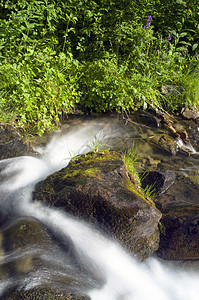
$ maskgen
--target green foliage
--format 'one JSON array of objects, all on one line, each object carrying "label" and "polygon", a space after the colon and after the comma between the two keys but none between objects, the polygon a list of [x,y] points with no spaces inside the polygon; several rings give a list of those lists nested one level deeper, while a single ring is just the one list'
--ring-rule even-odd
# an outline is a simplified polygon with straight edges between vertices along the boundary
[{"label": "green foliage", "polygon": [[185,90],[186,98],[186,102],[187,106],[192,108],[197,109],[199,106],[199,66],[198,64],[197,66],[190,70],[185,74],[184,79],[183,85]]},{"label": "green foliage", "polygon": [[153,201],[156,197],[157,193],[156,195],[156,189],[151,185],[147,185],[144,190],[143,188],[142,191],[146,198],[149,198]]},{"label": "green foliage", "polygon": [[139,162],[140,158],[138,154],[137,155],[137,150],[134,145],[133,145],[132,149],[127,150],[123,155],[123,158],[126,166],[130,174],[131,180],[133,182],[138,186],[142,193],[146,198],[151,200],[153,201],[156,196],[156,191],[154,187],[155,186],[150,186],[148,185],[144,188],[141,187],[141,183],[144,178],[145,174],[141,176],[137,171],[136,168],[136,164]]},{"label": "green foliage", "polygon": [[[173,111],[187,105],[194,108],[198,108],[198,82],[196,78],[198,74],[199,2],[195,0],[165,0],[161,1],[143,0],[136,1],[126,0],[90,0],[72,0],[68,1],[56,0],[1,0],[0,6],[0,103],[1,121],[12,121],[23,127],[29,132],[36,132],[40,134],[51,129],[61,120],[62,116],[73,110],[77,104],[82,108],[90,111],[101,112],[113,110],[121,111],[158,106],[168,110]],[[161,89],[165,86],[171,86],[180,93],[164,94]],[[151,16],[150,22],[147,21],[147,16]]]},{"label": "green foliage", "polygon": [[128,109],[130,106],[134,108],[134,88],[129,79],[125,74],[125,66],[117,67],[117,62],[115,58],[110,59],[104,58],[106,59],[100,59],[84,65],[83,75],[81,79],[81,85],[83,93],[82,97],[81,104],[88,108],[92,111],[103,112],[122,108],[123,109]]},{"label": "green foliage", "polygon": [[41,134],[47,129],[49,130],[58,123],[64,113],[67,113],[79,100],[80,93],[77,90],[77,81],[75,76],[72,76],[75,70],[74,61],[72,60],[63,53],[58,56],[48,48],[47,48],[42,51],[34,51],[30,47],[22,59],[20,53],[14,64],[2,64],[0,74],[0,91],[4,94],[1,100],[1,109],[14,116],[20,127],[26,126],[26,130],[33,131],[37,130]]},{"label": "green foliage", "polygon": [[133,176],[134,180],[139,187],[141,186],[140,181],[140,179],[135,167],[136,167],[136,165],[140,159],[139,155],[137,154],[137,150],[133,144],[132,148],[125,151],[123,155],[123,159],[126,165],[128,170],[132,176]]}]

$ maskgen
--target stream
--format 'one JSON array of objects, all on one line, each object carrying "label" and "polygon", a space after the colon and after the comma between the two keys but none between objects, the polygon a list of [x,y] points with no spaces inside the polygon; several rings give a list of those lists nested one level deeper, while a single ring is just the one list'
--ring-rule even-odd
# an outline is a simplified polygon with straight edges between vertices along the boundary
[{"label": "stream", "polygon": [[[76,219],[60,210],[43,205],[40,201],[32,202],[32,193],[36,183],[44,179],[50,174],[66,166],[74,156],[105,146],[122,151],[135,145],[149,154],[155,153],[158,161],[160,153],[148,144],[146,140],[140,138],[140,129],[132,124],[128,126],[114,118],[107,118],[98,120],[78,120],[66,123],[60,131],[50,137],[47,142],[39,143],[34,148],[41,155],[37,156],[26,156],[0,160],[0,218],[1,222],[0,239],[0,297],[3,297],[7,290],[14,288],[27,290],[37,287],[53,288],[58,291],[66,290],[81,295],[88,295],[93,300],[193,300],[198,299],[199,289],[199,261],[190,262],[166,261],[158,259],[155,255],[144,262],[138,262],[117,243],[89,224],[84,221]],[[28,222],[41,229],[34,232],[35,240],[22,247],[16,247],[12,245],[11,237],[17,226],[24,226]],[[176,165],[176,172],[185,173],[192,178],[197,176],[199,169],[199,163],[197,158],[187,157],[186,160],[193,160],[191,167],[186,163],[181,166]],[[164,154],[166,160],[170,157]]]}]

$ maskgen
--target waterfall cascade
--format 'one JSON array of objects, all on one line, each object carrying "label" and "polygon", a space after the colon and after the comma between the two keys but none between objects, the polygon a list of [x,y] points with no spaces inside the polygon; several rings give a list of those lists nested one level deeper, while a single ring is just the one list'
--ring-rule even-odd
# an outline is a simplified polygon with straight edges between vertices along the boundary
[{"label": "waterfall cascade", "polygon": [[[160,300],[197,300],[199,292],[199,272],[195,270],[184,269],[176,264],[167,265],[153,257],[142,263],[138,262],[133,258],[118,244],[84,222],[76,219],[57,209],[47,207],[39,202],[32,202],[31,196],[35,183],[57,170],[67,165],[73,154],[77,155],[89,150],[90,139],[88,133],[92,124],[82,128],[71,130],[67,134],[55,136],[44,148],[37,148],[42,157],[21,157],[0,161],[1,181],[0,210],[4,219],[9,220],[2,225],[2,233],[21,219],[34,219],[44,225],[48,232],[59,241],[61,241],[61,245],[55,243],[49,248],[42,249],[37,245],[31,249],[25,249],[20,253],[2,253],[0,263],[1,267],[5,268],[22,257],[39,257],[40,263],[27,274],[20,274],[0,273],[0,295],[8,288],[16,285],[20,288],[27,289],[37,286],[52,286],[56,289],[64,290],[64,288],[82,294],[88,294],[92,300],[142,300],[147,299]],[[95,136],[100,135],[96,128]],[[70,250],[68,244],[71,244]]]}]

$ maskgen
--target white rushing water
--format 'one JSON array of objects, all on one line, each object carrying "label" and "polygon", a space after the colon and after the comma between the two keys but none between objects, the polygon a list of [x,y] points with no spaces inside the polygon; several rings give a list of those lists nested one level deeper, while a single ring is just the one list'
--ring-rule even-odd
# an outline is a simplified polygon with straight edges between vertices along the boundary
[{"label": "white rushing water", "polygon": [[[39,202],[32,202],[31,193],[34,188],[34,184],[44,178],[51,173],[67,165],[71,158],[71,153],[76,155],[89,150],[88,146],[90,139],[88,133],[91,127],[85,128],[70,132],[62,136],[54,137],[46,147],[37,149],[41,154],[41,158],[27,157],[22,157],[0,161],[1,176],[5,176],[6,180],[1,183],[0,209],[6,213],[25,218],[35,218],[45,225],[48,230],[67,242],[69,238],[74,246],[75,254],[84,269],[99,278],[101,283],[97,286],[91,283],[90,288],[84,288],[83,292],[90,296],[92,300],[171,300],[196,300],[199,296],[199,275],[197,272],[184,270],[181,268],[174,268],[167,266],[155,258],[151,258],[142,264],[138,262],[125,252],[121,245],[104,236],[104,235],[84,222],[75,219],[60,210],[47,207]],[[23,277],[24,282],[20,285],[27,289],[35,286],[45,280],[45,276],[50,277],[46,270],[40,270],[34,273],[29,280]],[[59,264],[62,265],[62,274],[64,266],[67,262],[63,256],[58,253],[54,255],[58,258],[53,263],[53,271],[57,270]],[[10,283],[12,279],[6,279],[0,281],[0,288],[2,292]],[[44,257],[52,262],[50,250]]]}]

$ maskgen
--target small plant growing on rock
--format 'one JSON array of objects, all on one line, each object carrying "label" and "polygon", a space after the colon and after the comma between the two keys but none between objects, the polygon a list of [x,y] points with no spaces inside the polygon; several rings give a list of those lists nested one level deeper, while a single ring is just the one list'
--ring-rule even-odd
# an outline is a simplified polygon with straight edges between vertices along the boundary
[{"label": "small plant growing on rock", "polygon": [[107,151],[109,151],[110,147],[105,143],[103,142],[106,140],[107,134],[102,130],[97,133],[96,133],[94,129],[93,128],[93,132],[92,136],[91,133],[87,133],[89,134],[89,143],[87,147],[89,151],[90,152],[94,152],[96,153],[100,150]]},{"label": "small plant growing on rock", "polygon": [[123,158],[129,172],[129,176],[132,182],[136,183],[140,188],[140,179],[138,174],[135,168],[135,166],[138,162],[140,159],[139,155],[137,154],[137,150],[134,145],[133,145],[131,149],[129,149],[123,154]]}]

